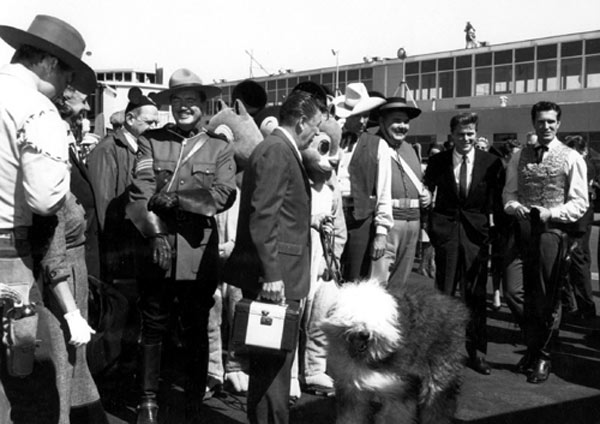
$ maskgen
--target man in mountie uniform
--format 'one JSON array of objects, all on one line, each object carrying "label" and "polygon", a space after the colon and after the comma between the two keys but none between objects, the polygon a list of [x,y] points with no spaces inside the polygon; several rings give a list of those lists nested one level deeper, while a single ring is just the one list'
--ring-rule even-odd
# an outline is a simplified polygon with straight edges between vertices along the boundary
[{"label": "man in mountie uniform", "polygon": [[219,93],[219,88],[203,85],[199,77],[187,69],[179,69],[171,76],[168,89],[158,93],[154,98],[158,104],[170,103],[175,124],[168,124],[162,128],[145,132],[138,140],[139,150],[127,213],[132,222],[145,238],[146,256],[138,272],[138,281],[142,322],[140,374],[141,400],[138,409],[138,423],[157,423],[158,405],[156,399],[159,386],[161,343],[167,327],[174,299],[178,297],[185,352],[186,372],[188,379],[186,386],[186,415],[191,419],[196,418],[205,390],[208,360],[207,322],[218,280],[218,238],[214,215],[229,208],[235,200],[235,168],[233,147],[224,140],[201,129],[202,107],[207,98]]}]

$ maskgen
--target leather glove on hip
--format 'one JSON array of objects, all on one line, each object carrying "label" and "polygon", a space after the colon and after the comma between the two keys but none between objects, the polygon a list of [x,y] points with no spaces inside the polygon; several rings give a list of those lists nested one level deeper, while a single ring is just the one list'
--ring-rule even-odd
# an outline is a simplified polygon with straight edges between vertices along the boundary
[{"label": "leather glove on hip", "polygon": [[92,329],[88,324],[86,320],[82,317],[79,308],[72,311],[63,315],[68,325],[71,336],[69,343],[77,347],[87,344],[90,340],[92,334],[95,334],[95,330]]},{"label": "leather glove on hip", "polygon": [[165,236],[159,235],[151,239],[151,243],[152,253],[153,262],[157,264],[161,268],[166,271],[171,267],[172,254],[170,246]]},{"label": "leather glove on hip", "polygon": [[154,195],[150,198],[147,206],[148,210],[158,213],[168,211],[178,206],[178,197],[177,193],[173,192],[163,193],[162,192]]}]

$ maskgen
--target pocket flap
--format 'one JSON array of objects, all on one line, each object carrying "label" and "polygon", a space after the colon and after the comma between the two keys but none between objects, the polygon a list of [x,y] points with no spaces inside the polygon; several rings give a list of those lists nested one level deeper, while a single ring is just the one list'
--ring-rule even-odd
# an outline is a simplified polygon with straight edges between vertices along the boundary
[{"label": "pocket flap", "polygon": [[213,163],[205,163],[201,162],[199,163],[193,163],[192,166],[192,174],[200,173],[205,174],[214,174],[215,172],[215,164]]}]

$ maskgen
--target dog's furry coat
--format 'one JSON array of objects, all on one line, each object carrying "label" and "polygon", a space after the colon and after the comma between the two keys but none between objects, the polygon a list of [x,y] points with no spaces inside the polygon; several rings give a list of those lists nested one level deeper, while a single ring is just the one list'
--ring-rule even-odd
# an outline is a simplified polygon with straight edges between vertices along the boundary
[{"label": "dog's furry coat", "polygon": [[391,423],[449,423],[454,415],[463,362],[465,327],[468,317],[468,312],[461,302],[422,284],[407,283],[400,292],[393,295],[374,281],[344,284],[322,327],[329,339],[329,356],[328,363],[335,382],[338,409],[337,420],[338,424]]}]

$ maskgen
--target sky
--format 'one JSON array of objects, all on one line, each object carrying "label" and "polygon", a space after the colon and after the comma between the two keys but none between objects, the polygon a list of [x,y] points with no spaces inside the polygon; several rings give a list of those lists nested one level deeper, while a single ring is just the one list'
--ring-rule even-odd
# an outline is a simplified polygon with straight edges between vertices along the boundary
[{"label": "sky", "polygon": [[[206,84],[221,79],[236,80],[250,77],[250,52],[268,73],[276,73],[281,69],[304,70],[335,66],[337,61],[331,50],[337,51],[340,65],[362,62],[364,56],[395,57],[399,48],[404,47],[408,56],[464,48],[465,23],[469,20],[477,30],[477,40],[495,44],[600,29],[600,0],[421,0],[416,1],[394,0],[216,0],[0,0],[0,23],[26,30],[36,14],[49,14],[67,21],[79,30],[87,44],[86,62],[95,69],[126,68],[153,70],[156,66],[164,68],[167,77],[178,68],[186,67],[197,73]],[[13,50],[0,40],[0,63],[9,63]],[[253,68],[254,77],[267,75],[256,63]]]}]

